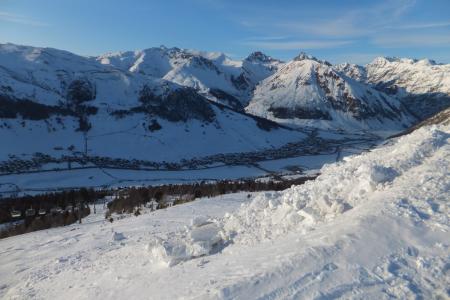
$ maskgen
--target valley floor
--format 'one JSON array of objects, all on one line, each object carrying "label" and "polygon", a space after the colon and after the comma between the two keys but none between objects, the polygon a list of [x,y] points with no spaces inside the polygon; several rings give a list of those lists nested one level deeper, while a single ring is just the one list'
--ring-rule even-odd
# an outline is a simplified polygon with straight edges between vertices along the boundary
[{"label": "valley floor", "polygon": [[[83,165],[72,163],[72,167],[68,170],[67,161],[61,161],[57,163],[44,163],[38,168],[27,170],[0,173],[0,198],[12,195],[33,194],[86,187],[101,188],[108,188],[135,185],[152,185],[201,181],[263,177],[275,175],[306,175],[317,174],[318,170],[326,163],[331,163],[340,160],[346,156],[363,152],[382,142],[382,138],[363,133],[345,134],[320,132],[319,139],[314,138],[286,144],[280,147],[251,152],[220,154],[195,159],[191,167],[176,168],[170,169],[163,165],[159,169],[141,165],[132,166],[130,161],[124,160],[129,164],[125,166],[115,165],[113,160],[109,164],[104,162],[98,164],[84,157],[85,161]],[[16,165],[17,161],[10,162],[0,161],[0,163]],[[24,160],[20,163],[29,163],[34,160]]]},{"label": "valley floor", "polygon": [[138,217],[128,216],[110,223],[104,220],[102,211],[85,219],[83,223],[0,240],[0,298],[9,299],[278,299],[332,299],[336,298],[369,299],[445,299],[450,297],[450,238],[450,127],[436,126],[423,128],[370,152],[345,158],[342,162],[324,166],[317,179],[281,192],[231,194],[214,198],[204,199],[154,212],[147,212]]}]

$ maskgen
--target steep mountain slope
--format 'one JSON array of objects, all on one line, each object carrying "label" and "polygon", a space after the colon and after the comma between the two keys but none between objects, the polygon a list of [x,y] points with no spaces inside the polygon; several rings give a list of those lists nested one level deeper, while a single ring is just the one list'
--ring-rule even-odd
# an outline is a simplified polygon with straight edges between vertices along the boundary
[{"label": "steep mountain slope", "polygon": [[276,120],[318,120],[336,127],[351,128],[397,128],[410,125],[414,120],[403,108],[398,100],[352,79],[337,71],[328,63],[302,53],[292,61],[283,66],[278,72],[263,81],[257,86],[252,100],[246,109],[250,113]]},{"label": "steep mountain slope", "polygon": [[348,64],[337,65],[336,68],[348,76],[360,81],[371,84],[377,89],[391,95],[398,97],[404,103],[406,107],[420,118],[424,119],[436,113],[445,108],[450,106],[450,64],[438,64],[432,60],[426,59],[419,60],[404,58],[392,58],[380,57],[364,67]]},{"label": "steep mountain slope", "polygon": [[252,90],[259,83],[263,80],[272,75],[280,69],[284,64],[282,61],[273,58],[262,53],[260,51],[251,53],[248,57],[243,60],[242,65],[242,75],[247,83],[247,84]]}]

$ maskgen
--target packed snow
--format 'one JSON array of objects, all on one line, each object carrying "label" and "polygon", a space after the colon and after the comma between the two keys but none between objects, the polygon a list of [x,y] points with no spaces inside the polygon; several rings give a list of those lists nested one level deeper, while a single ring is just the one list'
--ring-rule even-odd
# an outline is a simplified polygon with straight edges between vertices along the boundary
[{"label": "packed snow", "polygon": [[128,216],[117,218],[112,224],[102,219],[102,215],[91,215],[81,224],[32,233],[0,240],[0,298],[61,299],[123,298],[144,299],[323,299],[341,298],[372,299],[403,298],[444,299],[450,297],[448,269],[450,262],[449,216],[450,182],[450,126],[434,125],[420,128],[408,135],[390,141],[383,146],[364,154],[347,157],[341,162],[325,165],[317,179],[281,192],[247,193],[235,194],[200,200],[154,212],[145,212],[140,217]]}]

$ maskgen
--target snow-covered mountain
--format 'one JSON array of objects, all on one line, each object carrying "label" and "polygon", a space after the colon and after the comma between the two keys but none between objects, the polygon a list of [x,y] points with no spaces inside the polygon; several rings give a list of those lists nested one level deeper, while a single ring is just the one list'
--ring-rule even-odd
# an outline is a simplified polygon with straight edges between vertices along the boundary
[{"label": "snow-covered mountain", "polygon": [[252,89],[259,83],[263,80],[272,75],[281,68],[284,64],[284,62],[273,58],[262,53],[258,51],[251,54],[245,59],[243,60],[242,67],[243,71],[241,73],[245,80]]},{"label": "snow-covered mountain", "polygon": [[363,67],[352,64],[342,64],[335,67],[346,75],[359,81],[373,85],[376,89],[397,97],[402,101],[409,110],[422,119],[428,117],[445,108],[450,106],[450,64],[437,64],[434,60],[424,59],[420,60],[405,58],[378,57],[372,62]]},{"label": "snow-covered mountain", "polygon": [[110,53],[95,58],[101,63],[134,73],[138,73],[153,78],[159,78],[173,82],[183,86],[190,87],[209,98],[237,109],[242,109],[249,99],[253,88],[260,81],[274,73],[282,63],[277,60],[267,56],[260,52],[255,52],[242,61],[234,61],[222,53],[212,53],[176,48],[167,48],[162,46],[157,48],[150,48],[141,51]]},{"label": "snow-covered mountain", "polygon": [[[41,168],[42,162],[57,169],[66,162],[71,169],[73,160],[77,160],[76,166],[109,166],[127,168],[148,167],[169,169],[175,167],[168,163],[183,162],[177,168],[194,168],[200,165],[221,163],[232,164],[236,162],[235,153],[259,153],[259,158],[276,149],[288,149],[287,154],[301,142],[306,150],[317,142],[312,134],[290,129],[267,119],[298,126],[310,125],[347,131],[382,130],[394,134],[418,120],[409,113],[411,109],[402,104],[397,98],[377,90],[372,83],[366,83],[366,69],[358,68],[353,72],[333,67],[327,62],[302,54],[292,61],[285,63],[259,52],[254,52],[242,61],[233,61],[223,54],[162,47],[132,52],[111,53],[96,57],[84,57],[57,49],[1,44],[0,49],[0,134],[4,142],[0,150],[0,170],[8,172]],[[340,139],[333,133],[321,131],[319,138]],[[239,161],[244,164],[252,160],[246,155]],[[358,80],[345,76],[344,71]]]},{"label": "snow-covered mountain", "polygon": [[[58,157],[83,152],[88,155],[130,159],[143,159],[155,161],[177,161],[188,158],[221,153],[243,152],[269,148],[305,138],[304,134],[285,129],[272,122],[242,113],[211,101],[192,88],[168,80],[156,71],[148,75],[151,64],[146,66],[144,61],[139,64],[122,60],[122,64],[132,64],[131,70],[142,70],[131,72],[112,65],[99,63],[98,58],[83,57],[61,50],[4,44],[0,46],[0,96],[1,112],[0,134],[4,142],[0,154],[2,161],[10,156],[33,155],[37,152]],[[210,60],[199,54],[187,59],[192,64],[202,64],[210,72]],[[226,59],[222,56],[216,56],[215,60]],[[176,59],[185,52],[176,53]],[[189,147],[179,147],[188,143]],[[218,71],[217,76],[224,75]],[[157,53],[153,50],[146,52]]]},{"label": "snow-covered mountain", "polygon": [[398,99],[389,96],[349,77],[335,70],[328,62],[319,60],[302,52],[300,55],[280,68],[276,73],[261,82],[256,88],[252,99],[246,110],[250,113],[278,121],[315,120],[330,124],[334,127],[352,128],[394,128],[400,126],[408,127],[414,121],[414,117],[409,114],[402,106]]}]

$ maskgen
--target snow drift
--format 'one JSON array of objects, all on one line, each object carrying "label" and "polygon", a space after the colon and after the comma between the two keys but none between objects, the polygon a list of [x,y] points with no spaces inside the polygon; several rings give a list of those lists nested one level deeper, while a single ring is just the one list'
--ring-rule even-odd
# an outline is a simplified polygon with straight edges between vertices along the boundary
[{"label": "snow drift", "polygon": [[[447,127],[433,126],[422,128],[413,133],[363,155],[345,158],[343,162],[324,166],[321,170],[321,174],[317,179],[281,192],[261,193],[234,214],[226,214],[224,218],[200,222],[194,221],[194,226],[187,228],[184,234],[172,237],[166,241],[159,240],[149,247],[156,260],[160,260],[170,266],[182,261],[216,252],[229,244],[239,244],[252,245],[294,232],[305,234],[326,223],[330,223],[336,218],[355,208],[370,205],[372,201],[379,201],[377,195],[391,190],[401,184],[405,184],[403,177],[407,177],[410,170],[422,164],[439,150],[444,150],[448,159],[450,135]],[[442,192],[449,196],[449,173],[448,160],[442,160],[442,172],[440,180],[444,179]],[[425,173],[423,178],[413,178],[418,181],[426,181],[430,179]],[[419,197],[417,201],[422,202],[426,200]],[[416,182],[405,182],[413,186]]]}]

